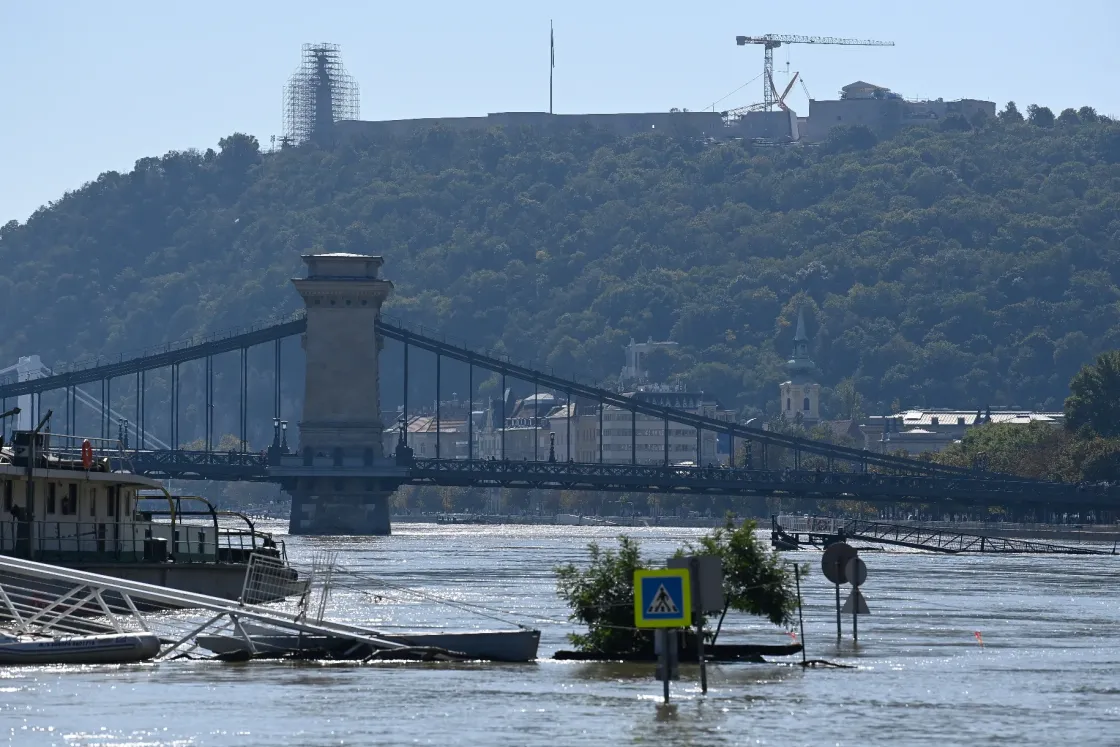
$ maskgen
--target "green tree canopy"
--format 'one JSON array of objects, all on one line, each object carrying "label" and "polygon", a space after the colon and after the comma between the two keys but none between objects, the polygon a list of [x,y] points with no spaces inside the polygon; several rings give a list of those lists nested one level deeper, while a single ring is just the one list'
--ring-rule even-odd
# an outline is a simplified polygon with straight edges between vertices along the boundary
[{"label": "green tree canopy", "polygon": [[1094,363],[1084,366],[1074,377],[1070,383],[1070,394],[1065,403],[1066,427],[1074,432],[1086,427],[1098,435],[1110,438],[1120,437],[1120,351],[1109,351],[1099,355]]}]

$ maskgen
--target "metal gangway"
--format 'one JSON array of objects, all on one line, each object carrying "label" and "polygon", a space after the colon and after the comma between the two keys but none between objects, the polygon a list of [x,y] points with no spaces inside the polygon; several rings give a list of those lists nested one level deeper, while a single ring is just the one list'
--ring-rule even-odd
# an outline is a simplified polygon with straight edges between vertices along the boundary
[{"label": "metal gangway", "polygon": [[[261,634],[318,636],[346,640],[382,651],[410,649],[407,645],[387,640],[371,629],[324,619],[333,562],[323,563],[295,585],[290,570],[269,556],[258,555],[250,559],[241,599],[281,598],[270,604],[235,601],[0,555],[0,627],[22,636],[64,637],[108,633],[149,632],[162,641],[158,660],[185,657],[212,658],[197,645],[198,636],[234,635],[242,639],[254,654]],[[315,573],[323,577],[318,602],[311,597]]]},{"label": "metal gangway", "polygon": [[772,519],[772,544],[781,549],[799,549],[805,547],[824,547],[834,542],[852,540],[950,554],[967,553],[1016,554],[1115,555],[1115,547],[1111,550],[1090,547],[1064,545],[1050,542],[958,532],[943,528],[908,524],[896,524],[858,519],[843,519],[811,516],[805,517],[774,515]]}]

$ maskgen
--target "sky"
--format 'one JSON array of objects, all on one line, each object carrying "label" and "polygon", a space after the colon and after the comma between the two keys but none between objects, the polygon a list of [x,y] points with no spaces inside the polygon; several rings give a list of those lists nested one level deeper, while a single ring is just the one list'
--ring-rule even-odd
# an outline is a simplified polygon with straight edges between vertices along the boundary
[{"label": "sky", "polygon": [[[907,97],[975,98],[1050,106],[1054,111],[1086,105],[1120,117],[1120,1],[1068,0],[1057,5],[1039,0],[944,0],[920,3],[879,0],[800,0],[796,3],[565,0],[561,3],[492,1],[403,3],[320,0],[300,3],[199,0],[183,3],[124,0],[45,0],[35,3],[0,0],[0,93],[0,226],[13,218],[23,222],[33,211],[109,170],[128,171],[139,158],[192,148],[206,149],[234,131],[255,135],[265,147],[282,133],[283,87],[298,65],[302,43],[339,43],[345,68],[360,86],[362,119],[481,115],[501,111],[548,111],[549,21],[556,27],[555,112],[560,113],[665,111],[673,107],[724,110],[762,100],[762,48],[735,46],[735,35],[782,34],[833,36],[895,41],[894,48],[792,45],[775,50],[776,85],[783,89],[788,71],[799,71],[814,99],[835,98],[843,85],[859,79],[886,86]],[[797,84],[786,101],[801,114],[808,113],[805,91]]]}]

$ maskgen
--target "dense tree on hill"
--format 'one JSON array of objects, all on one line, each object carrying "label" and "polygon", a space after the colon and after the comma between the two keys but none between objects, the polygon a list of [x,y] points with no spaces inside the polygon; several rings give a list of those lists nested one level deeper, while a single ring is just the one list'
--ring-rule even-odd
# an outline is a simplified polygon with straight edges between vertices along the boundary
[{"label": "dense tree on hill", "polygon": [[1065,403],[1066,425],[1068,430],[1075,431],[1086,429],[1093,434],[1109,438],[1120,438],[1120,351],[1109,351],[1098,356],[1095,362],[1082,368],[1070,383],[1070,394]]},{"label": "dense tree on hill", "polygon": [[[628,339],[675,339],[680,348],[657,362],[662,374],[713,393],[746,416],[773,414],[798,307],[805,307],[828,416],[844,417],[858,400],[867,413],[902,406],[1061,406],[1070,377],[1101,351],[1120,346],[1120,126],[1086,107],[1055,119],[1033,108],[1031,125],[1010,102],[996,119],[909,130],[885,141],[858,127],[838,130],[821,146],[779,148],[652,134],[622,139],[590,128],[567,133],[423,131],[403,140],[348,142],[330,150],[307,146],[263,155],[254,138],[233,134],[212,150],[141,159],[130,173],[109,172],[36,212],[27,223],[0,227],[0,317],[9,322],[0,341],[0,362],[36,351],[47,363],[144,347],[198,333],[281,317],[300,305],[288,281],[301,272],[300,254],[318,249],[382,253],[396,290],[388,312],[443,330],[459,339],[603,381],[616,377]],[[184,412],[184,441],[196,436],[201,411]],[[235,414],[218,412],[219,432],[235,432]]]}]

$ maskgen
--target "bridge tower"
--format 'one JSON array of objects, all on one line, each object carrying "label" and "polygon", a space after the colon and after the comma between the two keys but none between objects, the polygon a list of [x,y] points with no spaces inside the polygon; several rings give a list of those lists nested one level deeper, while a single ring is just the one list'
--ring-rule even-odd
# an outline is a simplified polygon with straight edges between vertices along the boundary
[{"label": "bridge tower", "polygon": [[386,475],[379,397],[379,353],[382,343],[375,326],[382,306],[393,288],[392,283],[377,276],[383,257],[345,253],[303,255],[308,277],[292,280],[306,306],[307,328],[302,340],[306,363],[305,397],[297,453],[284,459],[285,484],[292,497],[291,534],[390,534],[389,497],[398,484]]}]

